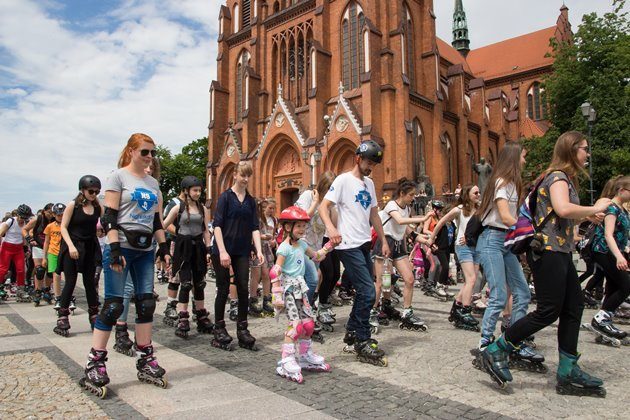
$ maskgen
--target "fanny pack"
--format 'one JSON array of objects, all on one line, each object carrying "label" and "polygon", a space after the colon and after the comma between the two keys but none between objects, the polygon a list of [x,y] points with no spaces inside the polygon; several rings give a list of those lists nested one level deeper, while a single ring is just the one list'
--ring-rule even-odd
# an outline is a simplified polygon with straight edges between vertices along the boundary
[{"label": "fanny pack", "polygon": [[146,232],[134,230],[128,230],[123,228],[119,226],[119,227],[125,235],[127,241],[132,247],[142,249],[147,249],[152,246],[153,234],[152,232]]}]

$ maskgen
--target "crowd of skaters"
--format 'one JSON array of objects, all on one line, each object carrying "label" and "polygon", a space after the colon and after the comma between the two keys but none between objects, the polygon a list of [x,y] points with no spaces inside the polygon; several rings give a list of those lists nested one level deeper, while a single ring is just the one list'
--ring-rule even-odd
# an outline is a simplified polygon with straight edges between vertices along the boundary
[{"label": "crowd of skaters", "polygon": [[[156,302],[153,277],[168,283],[165,322],[175,327],[176,336],[188,338],[191,315],[200,334],[210,334],[212,347],[234,350],[225,316],[235,321],[238,346],[257,351],[256,340],[249,331],[248,316],[286,316],[287,324],[276,373],[293,381],[303,382],[302,370],[328,371],[332,368],[313,350],[313,340],[323,342],[322,332],[333,332],[336,316],[332,306],[350,302],[353,306],[344,329],[345,350],[356,354],[358,361],[387,366],[385,352],[374,337],[387,323],[398,321],[401,329],[428,331],[419,308],[412,307],[414,289],[452,304],[448,319],[455,327],[481,334],[474,365],[488,372],[502,387],[513,379],[510,370],[516,361],[536,372],[546,372],[543,356],[535,350],[534,334],[558,320],[558,351],[557,392],[581,395],[606,395],[601,380],[580,370],[577,345],[580,328],[585,325],[602,341],[617,345],[628,342],[626,335],[612,321],[627,318],[630,283],[628,272],[630,177],[621,175],[610,180],[596,204],[584,207],[578,202],[579,180],[589,159],[587,138],[574,130],[559,136],[549,167],[527,187],[520,176],[528,153],[521,143],[508,142],[500,152],[483,193],[477,185],[457,186],[457,203],[430,200],[425,212],[414,209],[420,186],[403,177],[392,197],[380,210],[371,172],[383,159],[383,147],[371,140],[358,145],[354,167],[344,174],[324,173],[315,187],[304,191],[294,205],[278,210],[273,198],[255,199],[247,189],[253,173],[251,163],[243,161],[237,165],[232,186],[219,195],[213,220],[200,199],[204,183],[192,175],[182,178],[180,194],[165,205],[158,184],[159,166],[153,139],[144,134],[132,134],[122,152],[117,166],[104,183],[91,174],[79,178],[77,197],[67,203],[48,204],[34,216],[30,207],[22,204],[0,224],[0,279],[12,268],[16,300],[54,303],[58,318],[53,331],[67,337],[71,328],[68,315],[76,308],[73,295],[79,272],[82,276],[93,337],[81,385],[104,398],[109,380],[106,368],[108,340],[115,329],[115,350],[135,357],[139,380],[166,387],[165,369],[158,363],[152,344],[152,325]],[[523,255],[516,255],[504,240],[524,214],[522,204],[535,194],[530,219],[536,235]],[[205,301],[206,274],[210,268],[216,279],[213,322]],[[589,306],[602,305],[590,323],[581,324],[585,297]],[[132,300],[136,311],[134,340],[129,339],[127,319]],[[588,267],[579,278],[573,258],[577,246]],[[463,284],[456,296],[448,289],[460,276]],[[98,294],[101,271],[104,279],[103,303]],[[606,279],[601,299],[593,292]],[[537,308],[527,313],[534,291]],[[593,274],[584,292],[579,285]],[[34,275],[30,291],[24,281]],[[481,322],[472,314],[483,313]]]}]

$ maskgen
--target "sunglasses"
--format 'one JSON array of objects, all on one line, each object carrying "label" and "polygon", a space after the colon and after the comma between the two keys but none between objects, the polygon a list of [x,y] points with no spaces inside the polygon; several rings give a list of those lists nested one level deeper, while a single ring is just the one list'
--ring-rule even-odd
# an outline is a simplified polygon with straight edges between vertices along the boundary
[{"label": "sunglasses", "polygon": [[100,192],[100,190],[95,190],[89,189],[87,190],[88,194],[93,195],[98,195]]},{"label": "sunglasses", "polygon": [[150,153],[151,157],[155,157],[157,154],[156,150],[154,149],[151,150],[147,149],[141,149],[140,152],[141,156],[144,157],[148,156]]}]

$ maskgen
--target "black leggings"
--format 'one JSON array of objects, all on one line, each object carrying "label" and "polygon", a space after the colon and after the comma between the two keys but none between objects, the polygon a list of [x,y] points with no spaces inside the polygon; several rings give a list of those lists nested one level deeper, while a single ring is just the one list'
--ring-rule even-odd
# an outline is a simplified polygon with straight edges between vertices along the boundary
[{"label": "black leggings", "polygon": [[587,290],[590,292],[594,290],[594,289],[603,285],[605,277],[605,272],[601,267],[594,263],[594,273],[585,286],[585,290]]},{"label": "black leggings", "polygon": [[596,252],[594,254],[595,262],[602,267],[607,279],[605,297],[602,305],[602,309],[613,313],[624,301],[630,294],[630,274],[626,271],[619,270],[616,265],[616,259],[612,253],[603,254]]},{"label": "black leggings", "polygon": [[[205,278],[206,272],[196,271],[192,271],[192,287],[194,300],[199,301],[203,301],[205,298],[204,290],[205,286]],[[185,287],[181,287],[179,291],[179,303],[188,304],[190,297],[190,288]]]},{"label": "black leggings", "polygon": [[[62,308],[68,308],[75,289],[79,270],[78,261],[71,258],[68,251],[62,255],[63,261],[63,272],[65,281],[61,296],[60,304]],[[83,265],[81,273],[88,306],[93,307],[98,307],[98,298],[95,281],[96,266],[94,261],[85,261]]]},{"label": "black leggings", "polygon": [[544,251],[539,260],[533,261],[528,255],[528,262],[532,270],[533,279],[537,301],[537,306],[535,310],[517,321],[505,332],[505,338],[515,345],[559,319],[557,334],[559,348],[572,355],[577,355],[577,346],[581,320],[584,307],[582,293],[576,270],[570,253]]},{"label": "black leggings", "polygon": [[[327,305],[329,297],[333,290],[340,276],[340,261],[337,252],[334,250],[327,254],[325,258],[320,264],[320,269],[322,273],[322,282],[319,289],[319,302]],[[324,237],[324,244],[329,240]]]},{"label": "black leggings", "polygon": [[[249,298],[248,284],[249,278],[249,256],[231,256],[231,265],[235,275],[234,283],[236,285],[238,297],[238,321],[247,321]],[[216,280],[217,292],[215,300],[215,320],[218,322],[224,319],[226,303],[229,295],[230,277],[229,268],[226,268],[221,265],[219,255],[212,254],[211,256],[216,275]]]},{"label": "black leggings", "polygon": [[438,250],[434,254],[439,261],[440,265],[439,273],[436,278],[437,278],[437,282],[443,285],[448,285],[449,265],[449,253],[447,250],[441,251],[443,250]]}]

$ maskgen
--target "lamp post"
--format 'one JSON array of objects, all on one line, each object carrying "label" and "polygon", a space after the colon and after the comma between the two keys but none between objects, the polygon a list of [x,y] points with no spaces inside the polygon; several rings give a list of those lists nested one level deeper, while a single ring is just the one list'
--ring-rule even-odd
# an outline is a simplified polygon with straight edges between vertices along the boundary
[{"label": "lamp post", "polygon": [[310,188],[314,188],[315,184],[315,169],[318,165],[322,158],[322,153],[321,153],[318,145],[316,143],[314,152],[309,152],[306,148],[301,152],[301,156],[305,164],[310,168],[311,172],[311,183]]},{"label": "lamp post", "polygon": [[590,205],[592,206],[594,202],[593,175],[593,166],[592,143],[592,128],[596,120],[597,115],[595,109],[589,102],[585,102],[580,106],[582,114],[588,126],[588,141],[589,163],[588,161],[589,171],[590,185],[589,189],[590,195]]}]

